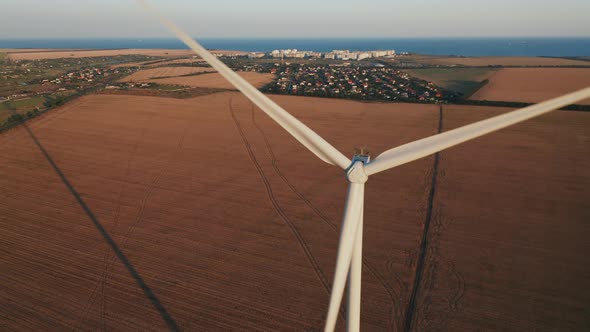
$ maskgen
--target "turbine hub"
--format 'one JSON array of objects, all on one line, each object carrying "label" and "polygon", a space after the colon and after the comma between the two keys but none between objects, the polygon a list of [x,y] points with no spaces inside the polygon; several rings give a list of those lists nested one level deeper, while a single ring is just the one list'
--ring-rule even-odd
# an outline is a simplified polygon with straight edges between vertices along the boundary
[{"label": "turbine hub", "polygon": [[367,182],[368,178],[368,176],[366,172],[365,173],[364,165],[363,161],[353,159],[353,163],[351,165],[346,171],[346,176],[349,182],[363,184]]}]

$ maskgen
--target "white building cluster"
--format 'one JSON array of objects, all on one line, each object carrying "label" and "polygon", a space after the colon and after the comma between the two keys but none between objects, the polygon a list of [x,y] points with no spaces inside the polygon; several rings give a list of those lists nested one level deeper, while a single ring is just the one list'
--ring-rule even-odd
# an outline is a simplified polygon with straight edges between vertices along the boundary
[{"label": "white building cluster", "polygon": [[268,54],[274,58],[321,58],[341,60],[361,60],[369,58],[373,58],[389,56],[395,56],[395,50],[360,51],[339,50],[335,50],[325,53],[309,51],[303,51],[295,49],[285,49],[283,50],[274,50]]},{"label": "white building cluster", "polygon": [[295,49],[286,49],[282,50],[275,50],[270,53],[271,56],[275,58],[320,58],[322,57],[322,53],[318,52],[308,51],[303,51]]}]

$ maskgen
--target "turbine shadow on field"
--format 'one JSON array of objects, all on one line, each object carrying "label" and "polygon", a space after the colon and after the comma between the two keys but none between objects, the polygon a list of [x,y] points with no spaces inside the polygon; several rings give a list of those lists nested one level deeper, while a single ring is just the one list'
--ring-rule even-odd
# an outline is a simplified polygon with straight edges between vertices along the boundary
[{"label": "turbine shadow on field", "polygon": [[22,125],[50,165],[70,192],[80,206],[118,258],[128,271],[131,276],[144,294],[150,301],[162,318],[170,331],[181,331],[176,322],[171,316],[155,294],[119,247],[92,211],[61,170],[54,161],[48,152],[34,134],[26,123],[22,123]]},{"label": "turbine shadow on field", "polygon": [[[417,299],[422,279],[424,269],[426,253],[428,249],[428,242],[430,225],[433,218],[433,210],[435,195],[436,195],[438,171],[440,158],[440,152],[437,152],[434,156],[434,160],[431,183],[428,199],[427,211],[424,223],[418,259],[416,266],[413,284],[411,294],[407,306],[404,324],[404,331],[408,332],[412,330],[414,317],[417,305]],[[438,134],[443,133],[443,106],[439,105],[439,113]]]}]

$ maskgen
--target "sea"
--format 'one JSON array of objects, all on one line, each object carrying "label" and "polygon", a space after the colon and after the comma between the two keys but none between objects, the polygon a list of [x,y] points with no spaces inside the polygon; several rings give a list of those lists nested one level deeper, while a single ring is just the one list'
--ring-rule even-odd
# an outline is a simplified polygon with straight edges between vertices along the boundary
[{"label": "sea", "polygon": [[[590,38],[570,38],[281,38],[205,38],[197,39],[208,49],[237,50],[252,52],[267,52],[277,49],[294,49],[323,52],[339,49],[355,51],[372,50],[386,50],[393,49],[399,52],[406,52],[437,55],[478,56],[539,56],[562,57],[590,56]],[[84,39],[73,39],[0,39],[0,48],[62,48],[85,49],[119,49],[123,48],[156,49],[184,49],[187,47],[176,39],[154,38],[142,39],[135,38],[117,39],[96,38]]]}]

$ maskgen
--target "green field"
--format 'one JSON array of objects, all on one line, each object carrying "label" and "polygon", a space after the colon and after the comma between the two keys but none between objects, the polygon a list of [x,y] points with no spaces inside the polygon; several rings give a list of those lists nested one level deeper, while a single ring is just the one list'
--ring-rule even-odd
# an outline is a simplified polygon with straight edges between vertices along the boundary
[{"label": "green field", "polygon": [[30,98],[0,102],[0,123],[4,122],[15,111],[20,114],[24,114],[29,111],[33,110],[37,107],[43,110],[44,106],[43,104],[47,99],[43,96],[36,96]]},{"label": "green field", "polygon": [[163,91],[177,91],[179,90],[186,89],[189,87],[179,85],[161,84],[157,84],[153,86],[152,85],[151,89]]},{"label": "green field", "polygon": [[410,75],[427,81],[432,82],[438,86],[450,91],[459,92],[466,96],[469,96],[482,86],[482,82],[494,74],[495,69],[479,68],[426,68],[422,69],[403,70]]},{"label": "green field", "polygon": [[[32,84],[26,83],[43,78],[51,78],[60,74],[65,70],[57,69],[45,69],[43,70],[35,70],[31,72],[26,72],[20,71],[16,73],[6,74],[7,75],[0,74],[0,96],[8,96],[19,93],[23,90],[35,91],[39,86],[39,84]],[[14,67],[8,64],[4,63],[4,66],[0,60],[0,72],[5,71],[14,71]]]}]

